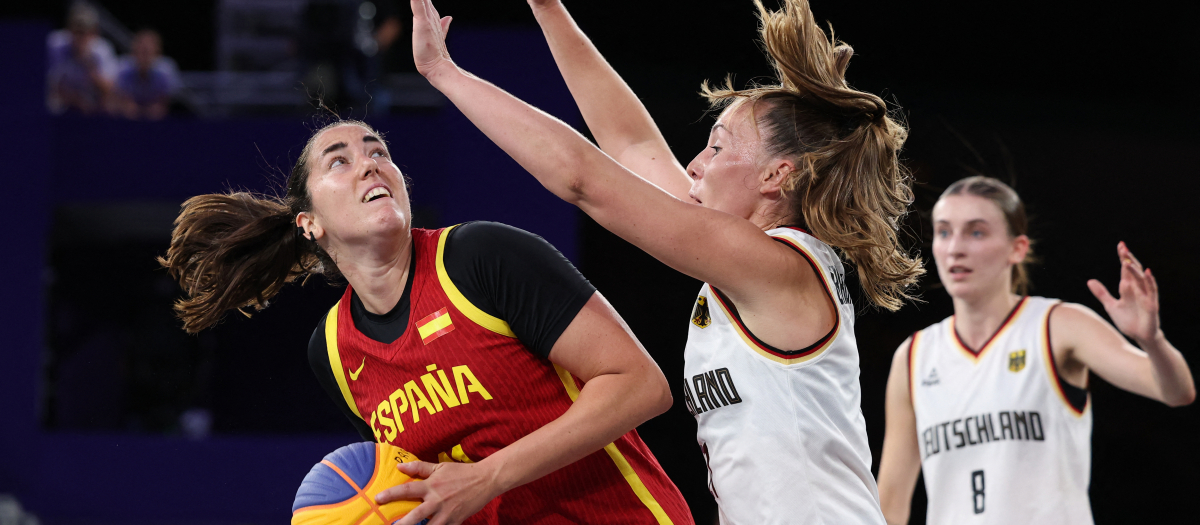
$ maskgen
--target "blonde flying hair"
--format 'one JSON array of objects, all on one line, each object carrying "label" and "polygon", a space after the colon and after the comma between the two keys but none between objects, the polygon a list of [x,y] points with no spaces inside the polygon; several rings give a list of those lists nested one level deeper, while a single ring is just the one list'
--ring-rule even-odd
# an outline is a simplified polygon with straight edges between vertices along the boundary
[{"label": "blonde flying hair", "polygon": [[806,0],[785,0],[782,11],[769,11],[757,0],[761,41],[777,74],[779,85],[755,85],[739,91],[728,76],[723,87],[712,89],[706,80],[700,91],[715,109],[746,102],[762,135],[766,156],[793,160],[797,167],[783,184],[791,199],[793,216],[800,217],[814,236],[834,247],[857,268],[864,293],[873,304],[894,311],[913,298],[909,291],[924,272],[923,264],[900,245],[899,226],[913,199],[910,175],[897,157],[907,137],[907,127],[891,117],[881,97],[850,88],[844,77],[853,49],[829,36],[816,23]]}]

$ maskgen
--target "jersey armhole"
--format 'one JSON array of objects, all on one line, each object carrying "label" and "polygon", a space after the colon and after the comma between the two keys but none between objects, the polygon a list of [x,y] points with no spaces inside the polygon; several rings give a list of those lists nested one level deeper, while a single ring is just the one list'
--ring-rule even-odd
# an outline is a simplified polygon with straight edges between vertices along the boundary
[{"label": "jersey armhole", "polygon": [[458,311],[476,324],[498,334],[515,339],[516,335],[505,321],[489,314],[480,309],[470,302],[459,290],[450,278],[444,263],[444,255],[446,243],[450,232],[459,225],[444,228],[439,237],[436,258],[436,270],[439,282],[444,292]]},{"label": "jersey armhole", "polygon": [[1056,302],[1048,308],[1045,317],[1043,331],[1043,346],[1045,350],[1045,357],[1052,386],[1060,398],[1074,416],[1081,417],[1086,410],[1089,402],[1089,396],[1086,388],[1081,388],[1071,384],[1064,380],[1058,369],[1052,346],[1050,325],[1052,313],[1063,302]]},{"label": "jersey armhole", "polygon": [[329,363],[338,387],[342,394],[344,400],[354,415],[361,419],[363,419],[357,407],[345,376],[345,371],[342,365],[337,341],[339,309],[342,301],[338,301],[330,310],[326,318],[325,329],[326,347],[329,359]]}]

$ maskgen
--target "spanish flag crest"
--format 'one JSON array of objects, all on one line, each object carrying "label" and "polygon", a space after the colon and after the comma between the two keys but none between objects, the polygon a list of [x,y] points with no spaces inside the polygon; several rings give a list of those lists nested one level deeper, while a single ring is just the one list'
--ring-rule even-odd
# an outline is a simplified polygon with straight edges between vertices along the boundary
[{"label": "spanish flag crest", "polygon": [[434,313],[427,316],[417,322],[417,329],[424,345],[428,345],[434,340],[453,331],[455,328],[447,308],[444,307]]}]

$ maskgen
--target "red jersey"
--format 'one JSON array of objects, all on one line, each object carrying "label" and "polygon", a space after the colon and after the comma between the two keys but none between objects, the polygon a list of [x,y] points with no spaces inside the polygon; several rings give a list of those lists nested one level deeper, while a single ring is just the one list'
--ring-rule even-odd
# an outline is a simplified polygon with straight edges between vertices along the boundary
[{"label": "red jersey", "polygon": [[[449,277],[442,261],[449,228],[440,230],[412,229],[414,257],[408,327],[394,343],[382,343],[369,338],[355,327],[350,309],[350,287],[325,319],[325,342],[335,379],[350,410],[369,425],[377,440],[401,447],[425,461],[477,462],[562,415],[576,398],[582,384],[567,371],[531,353],[503,320],[492,316],[468,302]],[[500,495],[469,520],[468,524],[531,523],[586,523],[691,524],[692,520],[686,502],[634,430],[604,448],[550,474]]]}]

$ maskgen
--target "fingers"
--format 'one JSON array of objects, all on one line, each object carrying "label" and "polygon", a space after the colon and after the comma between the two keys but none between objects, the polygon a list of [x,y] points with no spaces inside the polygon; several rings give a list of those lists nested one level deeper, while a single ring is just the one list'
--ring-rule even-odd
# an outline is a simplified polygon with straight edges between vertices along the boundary
[{"label": "fingers", "polygon": [[428,488],[425,483],[418,481],[410,481],[385,489],[375,496],[376,503],[383,504],[395,501],[407,500],[412,501],[422,501],[428,492]]},{"label": "fingers", "polygon": [[1093,294],[1102,304],[1107,310],[1111,305],[1115,304],[1116,300],[1108,291],[1104,285],[1095,279],[1087,280],[1087,285],[1089,289]]},{"label": "fingers", "polygon": [[448,29],[452,20],[452,16],[446,16],[441,18],[440,22],[443,35],[448,34]]},{"label": "fingers", "polygon": [[1150,269],[1146,269],[1144,272],[1148,282],[1148,289],[1150,294],[1154,299],[1156,303],[1158,299],[1158,287],[1156,279],[1152,274]]},{"label": "fingers", "polygon": [[1122,261],[1121,280],[1119,287],[1119,291],[1123,296],[1127,293],[1135,293],[1141,295],[1149,294],[1149,285],[1145,276],[1145,271],[1141,264],[1128,248],[1123,241],[1118,244],[1118,253]]},{"label": "fingers", "polygon": [[416,462],[401,463],[397,465],[398,469],[405,474],[413,478],[428,479],[441,464],[435,464],[422,461],[414,461]]},{"label": "fingers", "polygon": [[[407,513],[403,518],[397,521],[393,522],[393,525],[419,525],[427,518],[432,518],[436,511],[435,506],[428,503],[423,503]],[[432,522],[435,520],[431,519],[428,521]]]}]

